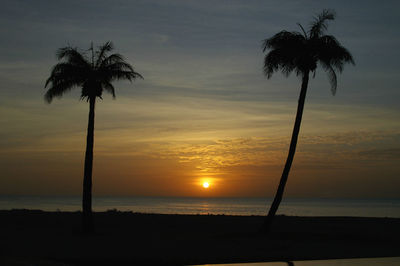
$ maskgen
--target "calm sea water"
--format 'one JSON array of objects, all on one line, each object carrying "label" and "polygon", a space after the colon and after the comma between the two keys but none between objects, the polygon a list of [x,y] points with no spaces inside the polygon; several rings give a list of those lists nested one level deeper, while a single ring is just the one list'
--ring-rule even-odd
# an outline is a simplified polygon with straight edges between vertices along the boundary
[{"label": "calm sea water", "polygon": [[[183,214],[214,214],[237,215],[266,215],[267,209],[271,202],[271,199],[265,198],[188,198],[166,197],[93,197],[93,209],[96,211],[103,211],[115,209],[122,211],[128,211],[146,213]],[[299,216],[352,216],[375,217],[395,217],[400,218],[400,199],[371,200],[337,199],[296,199],[291,198],[283,200],[278,213],[281,214]],[[15,209],[39,209],[49,211],[76,211],[81,209],[81,198],[76,196],[63,197],[37,196],[0,196],[0,209],[4,210]]]}]

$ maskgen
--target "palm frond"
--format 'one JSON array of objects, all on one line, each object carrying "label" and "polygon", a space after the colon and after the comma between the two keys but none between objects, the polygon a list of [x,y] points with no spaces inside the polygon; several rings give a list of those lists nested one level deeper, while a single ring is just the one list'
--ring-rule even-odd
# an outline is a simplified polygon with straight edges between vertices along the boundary
[{"label": "palm frond", "polygon": [[109,57],[104,58],[98,66],[98,68],[106,67],[108,65],[118,62],[125,62],[124,59],[124,57],[122,55],[115,53],[108,56]]},{"label": "palm frond", "polygon": [[111,70],[116,70],[129,71],[133,71],[133,67],[130,64],[123,61],[118,61],[113,63],[112,63],[103,67],[104,68],[99,69],[100,71],[102,70],[106,71]]},{"label": "palm frond", "polygon": [[300,33],[298,32],[294,32],[282,31],[269,38],[264,40],[262,44],[263,52],[264,52],[268,49],[287,48],[291,47],[292,48],[298,45],[301,45],[305,40],[304,36]]},{"label": "palm frond", "polygon": [[53,99],[53,98],[57,97],[59,98],[67,92],[68,92],[74,88],[74,87],[79,86],[75,81],[71,80],[64,80],[64,81],[56,83],[53,83],[52,85],[47,91],[44,96],[44,98],[47,103],[51,103]]},{"label": "palm frond", "polygon": [[125,79],[132,81],[138,78],[144,79],[143,78],[139,73],[132,71],[124,71],[116,70],[114,71],[110,71],[109,75],[110,81]]},{"label": "palm frond", "polygon": [[303,27],[300,23],[297,23],[297,24],[301,29],[305,38],[308,39],[307,33]]},{"label": "palm frond", "polygon": [[339,43],[334,36],[329,35],[325,35],[313,41],[314,48],[316,49],[316,53],[319,60],[324,63],[331,66],[340,72],[342,72],[344,63],[349,63],[355,65],[354,60],[350,52]]},{"label": "palm frond", "polygon": [[78,84],[79,86],[79,83],[83,82],[86,77],[88,70],[87,68],[74,66],[73,64],[67,63],[59,63],[54,66],[51,72],[51,73],[50,77],[46,80],[45,87],[46,88],[51,83],[54,85],[63,81],[68,80],[72,81]]},{"label": "palm frond", "polygon": [[85,81],[87,79],[88,71],[91,71],[85,66],[77,66],[68,62],[68,63],[62,62],[64,63],[59,63],[54,66],[51,72],[50,76],[46,81],[45,88],[50,87],[46,93],[45,98],[46,102],[50,103],[54,97],[60,97],[66,92],[67,92],[73,88],[82,85]]},{"label": "palm frond", "polygon": [[85,56],[85,54],[81,53],[75,48],[69,46],[67,47],[61,48],[57,50],[56,55],[58,60],[60,60],[64,59],[65,61],[78,66],[89,66],[90,64],[88,60]]},{"label": "palm frond", "polygon": [[279,70],[281,70],[284,75],[288,76],[296,67],[294,63],[295,59],[293,57],[293,53],[288,53],[287,50],[283,49],[275,49],[271,51],[265,56],[264,63],[264,72],[268,79],[271,78],[273,73]]},{"label": "palm frond", "polygon": [[139,78],[143,79],[143,76],[138,73],[134,71],[133,67],[129,64],[125,62],[123,57],[119,54],[112,54],[103,60],[98,70],[100,74],[100,75],[104,76],[108,80],[123,79],[127,79],[131,81],[137,78]]},{"label": "palm frond", "polygon": [[113,95],[111,96],[115,99],[116,98],[115,89],[113,85],[110,82],[106,82],[102,84],[103,88],[108,92]]},{"label": "palm frond", "polygon": [[101,68],[99,70],[100,75],[104,77],[106,80],[110,80],[127,79],[130,81],[135,80],[133,79],[139,78],[143,79],[143,76],[138,73],[134,71],[133,67],[129,64],[123,61],[118,61],[111,64],[104,66]]},{"label": "palm frond", "polygon": [[337,76],[335,71],[333,67],[330,65],[323,62],[321,62],[321,64],[325,71],[326,71],[331,85],[331,89],[332,95],[334,95],[336,94],[337,84]]},{"label": "palm frond", "polygon": [[334,11],[329,9],[325,9],[316,17],[315,17],[313,22],[311,23],[310,28],[310,38],[315,38],[321,36],[326,29],[327,31],[327,21],[330,20],[334,20],[336,15]]},{"label": "palm frond", "polygon": [[337,82],[336,71],[343,72],[344,64],[349,63],[355,65],[354,60],[350,52],[339,43],[334,37],[329,35],[325,35],[318,39],[315,43],[315,47],[318,59],[321,64],[326,72],[330,81],[332,94],[335,95],[337,86]]},{"label": "palm frond", "polygon": [[96,53],[97,57],[95,65],[97,69],[97,67],[99,67],[102,62],[106,57],[107,52],[109,52],[113,50],[114,48],[113,43],[110,41],[106,42],[106,43],[99,47],[99,49]]},{"label": "palm frond", "polygon": [[306,37],[302,34],[298,32],[293,32],[281,31],[272,37],[268,39],[264,40],[263,47],[263,51],[270,49],[264,60],[264,72],[268,79],[272,76],[273,72],[280,70],[284,75],[288,76],[293,70],[297,69],[296,74],[302,72],[303,67],[299,67],[303,64],[298,63],[302,61],[303,55],[307,41]]}]

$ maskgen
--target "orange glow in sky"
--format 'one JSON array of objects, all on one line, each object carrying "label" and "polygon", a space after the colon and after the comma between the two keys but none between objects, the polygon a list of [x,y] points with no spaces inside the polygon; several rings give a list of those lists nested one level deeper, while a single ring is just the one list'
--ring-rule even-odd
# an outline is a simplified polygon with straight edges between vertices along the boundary
[{"label": "orange glow in sky", "polygon": [[[222,1],[215,1],[212,7],[205,5],[199,14],[197,1],[175,1],[183,4],[165,5],[163,0],[145,1],[138,10],[134,1],[127,1],[123,8],[107,14],[107,5],[97,5],[93,14],[106,13],[111,24],[106,26],[119,28],[110,36],[117,50],[146,79],[114,84],[117,95],[115,102],[109,93],[96,102],[93,174],[93,196],[245,197],[273,197],[278,186],[289,148],[302,80],[293,75],[286,77],[278,73],[268,80],[263,73],[263,56],[259,41],[283,30],[298,31],[297,22],[307,25],[313,10],[322,10],[318,0],[294,13],[291,5],[270,5],[268,0],[256,5],[253,1],[238,0],[228,9]],[[355,20],[347,14],[359,13],[356,5],[351,7],[332,1],[330,8],[337,10],[339,17],[330,27],[328,33],[338,37],[359,63],[356,67],[346,66],[345,71],[338,79],[338,94],[333,98],[324,70],[319,68],[316,78],[310,81],[295,157],[289,175],[284,197],[327,198],[400,198],[400,110],[398,101],[400,97],[397,53],[390,48],[398,43],[397,1],[386,1],[384,6],[377,1],[370,1],[363,11],[384,14],[376,24],[374,20]],[[4,39],[0,53],[0,137],[0,195],[81,195],[88,120],[88,102],[79,100],[81,88],[77,88],[49,105],[43,102],[45,82],[57,60],[54,54],[58,48],[69,46],[86,49],[94,38],[85,32],[95,32],[107,37],[108,30],[99,30],[104,23],[101,16],[88,17],[85,11],[76,13],[62,12],[69,6],[65,1],[54,6],[57,16],[46,17],[46,21],[58,27],[46,26],[40,33],[36,28],[42,21],[41,14],[47,11],[46,5],[35,5],[27,1],[19,1],[17,9],[13,1],[3,1],[1,12]],[[360,30],[358,39],[346,28],[363,29],[369,26],[376,28],[377,40],[391,40],[379,43],[383,48],[376,53],[376,41],[360,42],[371,37],[370,32]],[[83,30],[71,31],[70,21],[79,21]],[[140,18],[142,34],[130,34]],[[137,19],[126,19],[125,9],[138,13],[130,16]],[[38,34],[23,34],[16,25],[25,25],[26,31]],[[48,35],[56,37],[53,42],[41,42]],[[263,16],[247,16],[254,10]],[[14,43],[19,43],[18,52],[8,53],[15,50]],[[156,11],[153,2],[157,2],[161,11]],[[94,45],[102,45],[101,37]],[[246,12],[236,12],[245,6]],[[168,18],[168,27],[163,26]]]}]

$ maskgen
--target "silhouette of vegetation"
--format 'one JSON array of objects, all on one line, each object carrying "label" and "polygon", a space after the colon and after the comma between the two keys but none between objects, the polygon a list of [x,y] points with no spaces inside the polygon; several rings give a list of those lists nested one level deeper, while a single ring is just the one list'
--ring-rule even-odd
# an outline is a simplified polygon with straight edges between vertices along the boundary
[{"label": "silhouette of vegetation", "polygon": [[331,10],[323,10],[312,22],[307,33],[301,24],[298,24],[302,32],[294,32],[282,31],[263,41],[263,52],[269,50],[264,59],[264,73],[269,80],[275,71],[280,71],[286,76],[293,72],[302,78],[302,81],[295,122],[287,158],[277,191],[264,224],[263,231],[268,232],[274,217],[281,201],[294,156],[302,117],[310,72],[314,75],[318,64],[327,72],[330,82],[333,96],[336,92],[337,84],[336,70],[341,73],[346,62],[355,65],[353,58],[349,51],[341,45],[335,37],[331,35],[323,35],[327,28],[327,21],[335,19],[335,12]]},{"label": "silhouette of vegetation", "polygon": [[[49,87],[44,97],[47,102],[51,103],[54,97],[61,97],[67,92],[76,87],[81,87],[81,99],[85,99],[89,104],[89,113],[87,133],[87,140],[85,156],[83,188],[82,205],[82,220],[83,230],[86,234],[94,231],[92,212],[92,175],[93,155],[94,133],[95,103],[98,96],[101,100],[103,91],[110,93],[115,99],[115,90],[112,84],[113,81],[124,79],[131,81],[137,78],[143,78],[139,73],[135,72],[132,66],[125,61],[122,55],[115,53],[109,54],[113,49],[113,43],[107,42],[94,51],[92,43],[91,48],[85,52],[79,52],[77,48],[69,47],[59,48],[56,54],[57,58],[60,62],[53,67],[50,77],[46,81],[45,88]],[[92,51],[88,57],[87,51]]]}]

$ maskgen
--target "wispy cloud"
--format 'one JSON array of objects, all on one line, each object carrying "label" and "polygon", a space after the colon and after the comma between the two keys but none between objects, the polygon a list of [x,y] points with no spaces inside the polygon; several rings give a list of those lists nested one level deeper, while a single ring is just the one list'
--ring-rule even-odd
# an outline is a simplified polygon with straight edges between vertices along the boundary
[{"label": "wispy cloud", "polygon": [[[331,97],[326,75],[322,70],[310,81],[308,94],[294,167],[294,175],[318,177],[328,175],[333,181],[340,168],[350,169],[348,175],[353,181],[365,175],[365,169],[375,166],[380,175],[393,177],[398,163],[399,133],[399,76],[396,71],[399,67],[398,48],[400,39],[397,34],[399,5],[397,1],[378,2],[368,1],[359,9],[359,3],[344,1],[253,1],[237,0],[209,1],[163,0],[110,1],[22,1],[4,0],[0,12],[2,47],[0,54],[0,158],[3,162],[0,170],[6,177],[0,187],[13,183],[16,191],[22,180],[32,185],[30,174],[51,187],[56,186],[50,177],[77,175],[85,147],[88,105],[79,100],[79,88],[48,106],[43,101],[44,83],[56,61],[55,50],[70,44],[84,50],[93,42],[96,46],[110,39],[116,47],[145,79],[132,83],[116,82],[117,100],[107,96],[96,105],[95,155],[106,167],[101,165],[100,178],[106,192],[106,173],[125,183],[130,178],[147,184],[142,190],[151,189],[153,180],[166,184],[168,178],[178,181],[189,180],[198,174],[214,174],[215,178],[234,180],[237,187],[247,177],[255,184],[245,192],[257,191],[262,195],[262,187],[272,187],[272,176],[278,176],[285,159],[296,109],[300,80],[294,75],[287,78],[278,73],[268,80],[262,74],[263,55],[260,45],[262,40],[281,30],[298,30],[297,21],[306,26],[312,16],[328,6],[336,10],[339,16],[329,27],[329,32],[336,36],[355,56],[357,67],[347,68],[340,77],[337,96]],[[51,165],[55,168],[41,169],[40,165]],[[24,167],[15,167],[21,160],[25,162]],[[231,194],[239,193],[232,184]],[[369,177],[378,184],[379,178]],[[328,173],[326,169],[336,169]]]}]

